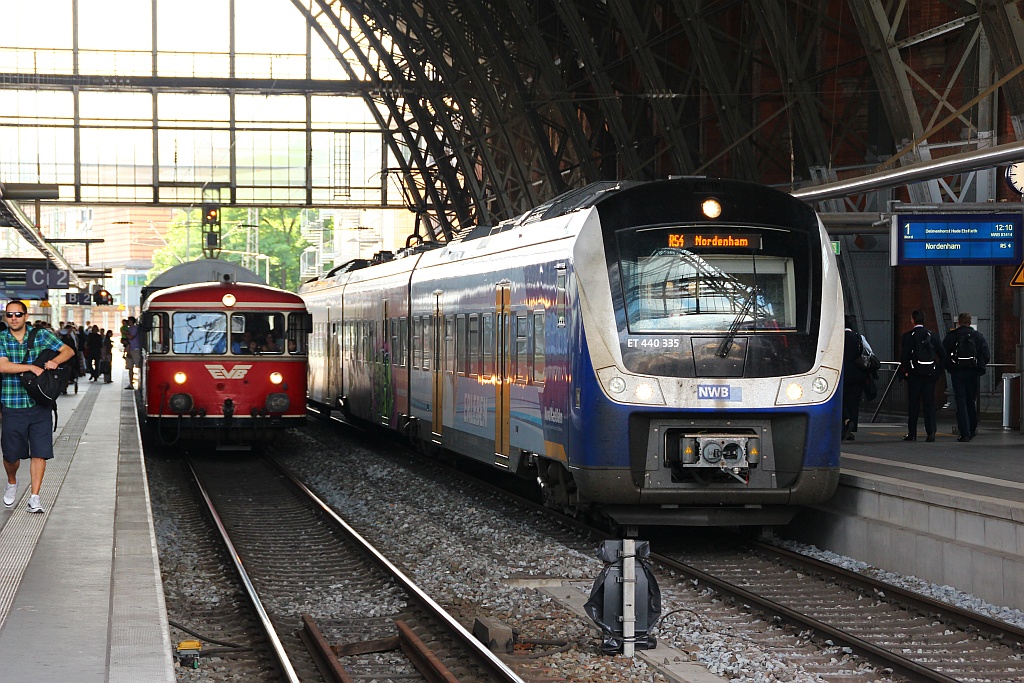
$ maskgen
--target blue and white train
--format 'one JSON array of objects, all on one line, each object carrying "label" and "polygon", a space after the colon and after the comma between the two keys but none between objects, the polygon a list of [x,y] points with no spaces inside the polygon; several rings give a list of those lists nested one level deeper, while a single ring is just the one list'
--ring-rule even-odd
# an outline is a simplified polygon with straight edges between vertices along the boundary
[{"label": "blue and white train", "polygon": [[572,191],[495,227],[479,226],[443,245],[428,245],[343,265],[299,290],[313,316],[308,385],[312,407],[402,432],[426,450],[440,449],[539,481],[547,504],[575,514],[594,508],[623,525],[753,525],[786,523],[800,506],[821,503],[833,494],[839,478],[843,301],[835,259],[822,224],[806,204],[786,194],[747,182],[683,177],[650,183],[605,182]]}]

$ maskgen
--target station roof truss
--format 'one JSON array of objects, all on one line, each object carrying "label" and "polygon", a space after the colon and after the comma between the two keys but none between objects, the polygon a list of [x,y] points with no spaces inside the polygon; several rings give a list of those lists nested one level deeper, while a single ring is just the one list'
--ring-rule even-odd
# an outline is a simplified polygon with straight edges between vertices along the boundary
[{"label": "station roof truss", "polygon": [[[468,2],[453,0],[279,0],[291,6],[307,25],[307,42],[322,41],[344,74],[332,80],[306,79],[170,78],[156,72],[141,75],[0,73],[0,88],[100,89],[169,92],[291,93],[305,98],[344,95],[362,98],[387,150],[381,157],[377,191],[364,195],[365,203],[402,204],[416,212],[427,239],[446,239],[475,225],[498,224],[567,190],[600,181],[657,179],[673,175],[708,175],[757,181],[793,191],[1024,139],[1024,27],[1019,3],[1003,0],[933,3],[912,7],[906,2],[844,1],[810,3],[785,0],[710,3],[699,0],[635,0],[631,2],[580,0],[513,0]],[[882,211],[892,198],[920,202],[975,202],[999,199],[1003,188],[987,168],[819,200],[816,208],[829,213]],[[330,205],[336,198],[310,160],[315,157],[314,124],[309,116],[293,131],[305,140],[306,164],[281,198],[294,205]],[[233,159],[229,174],[218,181],[204,180],[196,192],[216,191],[224,203],[249,203]],[[151,196],[134,201],[165,202],[161,189],[183,184],[162,175],[161,160],[152,159]],[[224,126],[234,151],[237,121]],[[55,182],[50,178],[21,178],[21,182]],[[82,170],[76,167],[74,183],[80,189]]]}]

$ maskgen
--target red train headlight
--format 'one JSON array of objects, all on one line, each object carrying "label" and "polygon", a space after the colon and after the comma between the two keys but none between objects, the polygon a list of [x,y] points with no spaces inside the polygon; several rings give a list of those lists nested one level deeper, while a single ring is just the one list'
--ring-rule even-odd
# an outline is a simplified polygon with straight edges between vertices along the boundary
[{"label": "red train headlight", "polygon": [[283,375],[279,372],[274,371],[270,374],[269,378],[271,382],[276,385],[283,383]]},{"label": "red train headlight", "polygon": [[174,373],[173,379],[176,384],[180,385],[185,383],[187,379],[186,373],[182,371],[179,371]]}]

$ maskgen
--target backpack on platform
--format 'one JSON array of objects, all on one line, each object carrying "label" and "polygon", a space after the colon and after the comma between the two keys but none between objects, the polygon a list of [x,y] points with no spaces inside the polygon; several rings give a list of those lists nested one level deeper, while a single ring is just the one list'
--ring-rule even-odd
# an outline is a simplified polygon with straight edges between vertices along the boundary
[{"label": "backpack on platform", "polygon": [[[45,370],[38,375],[30,371],[23,372],[20,376],[21,384],[33,401],[40,405],[51,407],[54,413],[54,432],[57,424],[57,398],[66,390],[71,378],[72,369],[67,362],[52,370]],[[59,353],[49,349],[43,349],[31,363],[40,367],[44,367],[46,362],[55,358]],[[34,328],[29,332],[26,344],[27,348],[30,352],[38,329]]]},{"label": "backpack on platform", "polygon": [[958,333],[953,351],[952,350],[950,361],[957,369],[977,369],[979,365],[978,350],[974,332],[967,332],[965,333]]},{"label": "backpack on platform", "polygon": [[932,344],[931,333],[927,330],[912,332],[913,345],[911,349],[910,370],[915,376],[930,377],[935,375],[938,368],[937,358]]}]

